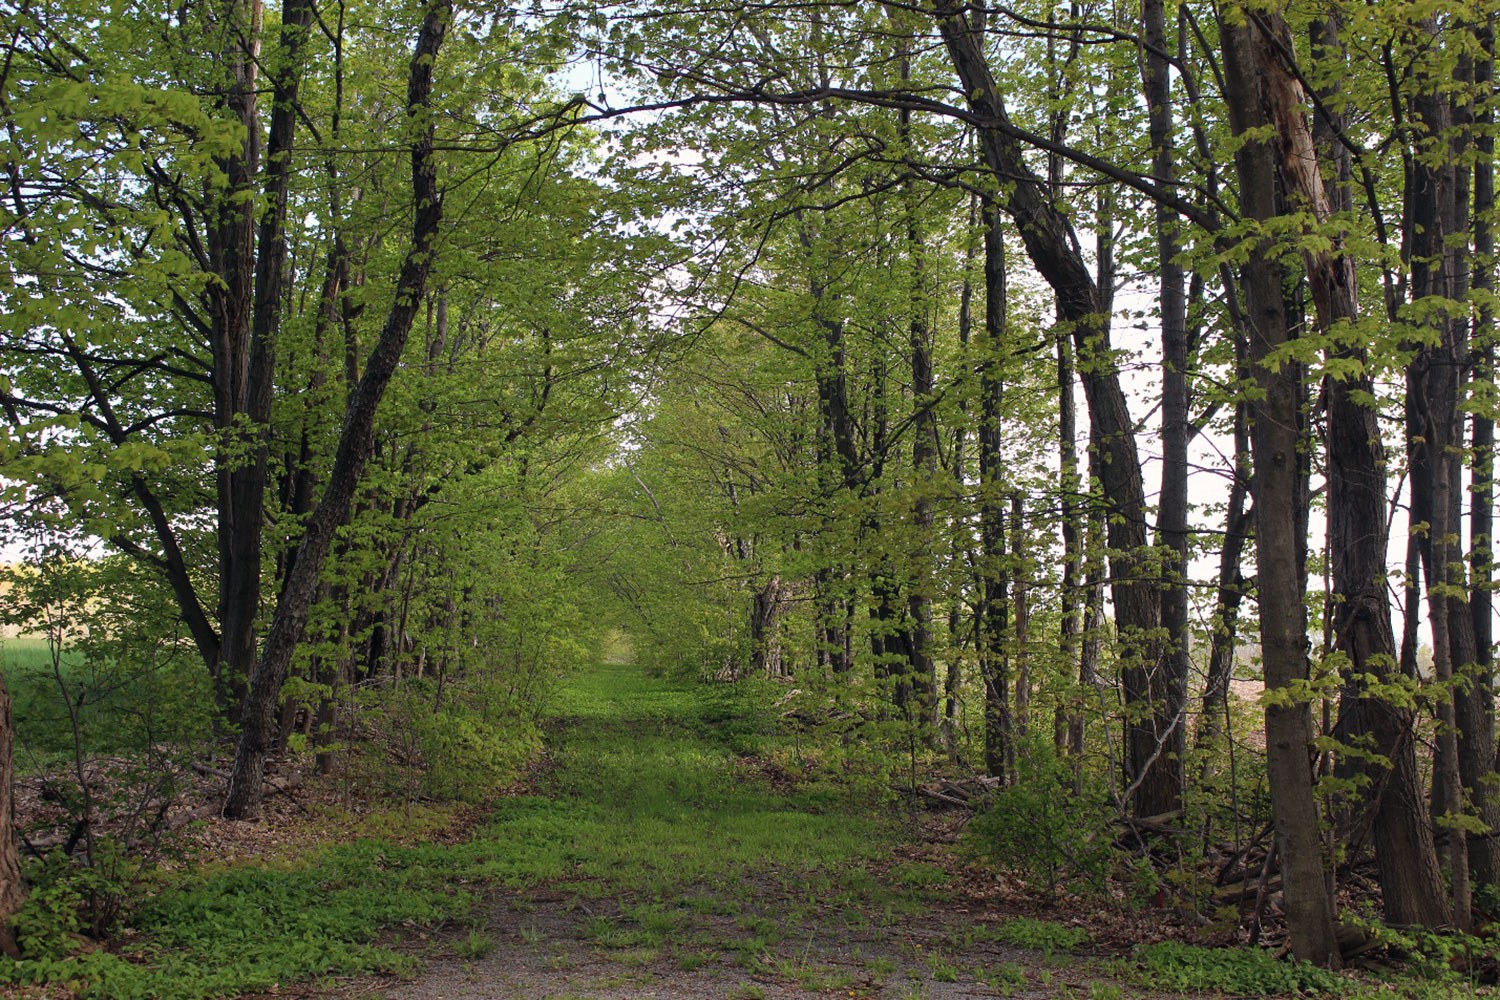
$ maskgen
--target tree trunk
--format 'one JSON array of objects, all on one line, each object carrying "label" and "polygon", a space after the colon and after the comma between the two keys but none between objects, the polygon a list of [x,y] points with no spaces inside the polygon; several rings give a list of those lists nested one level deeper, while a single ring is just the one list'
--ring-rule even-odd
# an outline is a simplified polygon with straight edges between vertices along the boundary
[{"label": "tree trunk", "polygon": [[4,678],[0,675],[0,953],[13,959],[21,957],[9,922],[18,911],[25,900],[25,888],[20,867],[16,839],[14,808],[14,730],[12,722],[12,703]]},{"label": "tree trunk", "polygon": [[[375,415],[386,388],[397,367],[426,287],[443,210],[433,153],[433,125],[422,120],[411,148],[414,216],[411,244],[400,269],[395,299],[379,339],[348,405],[333,465],[323,497],[312,514],[298,549],[296,564],[279,599],[264,651],[252,677],[223,815],[232,819],[253,820],[259,817],[266,755],[274,730],[276,704],[294,652],[303,635],[311,602],[335,531],[347,521],[364,466],[373,448]],[[430,107],[434,62],[452,17],[452,2],[440,0],[427,7],[411,63],[407,99],[408,117],[416,125]]]},{"label": "tree trunk", "polygon": [[980,561],[981,585],[979,654],[984,681],[985,755],[987,774],[1007,780],[1013,780],[1013,731],[1009,699],[1009,662],[1007,646],[1010,632],[1005,542],[1003,427],[1002,407],[1004,386],[998,370],[1007,332],[1007,274],[1002,217],[997,206],[987,205],[984,241],[985,289],[985,336],[979,375],[981,406],[979,434],[980,457]]},{"label": "tree trunk", "polygon": [[[1460,715],[1465,700],[1453,687],[1454,676],[1475,659],[1472,624],[1465,600],[1450,593],[1450,586],[1463,593],[1463,572],[1455,542],[1460,526],[1455,515],[1461,498],[1455,487],[1461,488],[1459,386],[1466,331],[1450,314],[1440,312],[1430,320],[1434,341],[1420,345],[1407,371],[1407,428],[1413,526],[1424,525],[1422,553],[1433,654],[1436,712],[1439,723],[1433,780],[1433,810],[1451,884],[1454,924],[1467,930],[1470,920],[1471,895],[1466,835],[1445,818],[1463,814],[1464,768],[1460,734]],[[1457,222],[1468,206],[1460,207],[1459,171],[1452,156],[1416,156],[1409,191],[1412,302],[1425,305],[1462,300],[1467,286],[1451,241],[1465,234]],[[1413,116],[1432,137],[1447,137],[1454,123],[1451,99],[1434,80],[1422,80],[1412,100]],[[1424,27],[1434,41],[1440,31],[1433,20]]]},{"label": "tree trunk", "polygon": [[1063,559],[1060,596],[1059,651],[1065,678],[1077,680],[1077,685],[1068,701],[1066,724],[1066,752],[1072,763],[1076,783],[1082,779],[1082,758],[1085,746],[1085,689],[1081,675],[1080,602],[1082,551],[1082,502],[1076,446],[1077,424],[1074,390],[1075,374],[1073,369],[1071,345],[1065,335],[1057,338],[1059,477],[1061,495],[1061,532]]},{"label": "tree trunk", "polygon": [[1195,742],[1199,748],[1209,749],[1225,731],[1228,711],[1228,691],[1232,680],[1239,635],[1239,610],[1245,591],[1245,582],[1241,568],[1243,551],[1249,536],[1251,516],[1246,510],[1250,474],[1245,465],[1249,459],[1249,407],[1237,402],[1234,424],[1234,477],[1226,510],[1224,539],[1221,547],[1214,618],[1214,633],[1210,649],[1200,717]]},{"label": "tree trunk", "polygon": [[753,594],[751,624],[752,668],[755,672],[774,678],[787,676],[780,637],[780,620],[785,601],[784,586],[779,576],[773,576]]},{"label": "tree trunk", "polygon": [[[1368,404],[1375,392],[1364,348],[1339,334],[1359,317],[1355,264],[1338,239],[1328,250],[1304,250],[1303,256],[1320,332],[1338,346],[1329,349],[1330,358],[1352,363],[1353,375],[1326,379],[1328,520],[1334,602],[1333,625],[1336,644],[1347,663],[1339,726],[1345,737],[1355,744],[1368,744],[1391,765],[1363,767],[1373,792],[1374,832],[1386,918],[1394,923],[1439,926],[1449,917],[1428,822],[1420,801],[1411,711],[1363,688],[1367,677],[1382,685],[1394,679],[1397,659],[1386,584],[1387,527],[1384,452],[1377,412]],[[1320,152],[1303,110],[1310,103],[1286,57],[1272,52],[1291,52],[1289,36],[1261,48],[1265,98],[1278,138],[1278,164],[1283,190],[1321,224],[1328,224],[1336,207],[1344,208],[1348,163],[1335,151],[1333,177],[1326,182],[1320,169]],[[1336,21],[1324,21],[1317,44],[1327,51],[1338,46]]]},{"label": "tree trunk", "polygon": [[1011,586],[1012,620],[1011,657],[1015,667],[1015,696],[1014,723],[1016,736],[1024,741],[1029,732],[1031,683],[1028,652],[1029,610],[1028,601],[1026,544],[1023,518],[1024,510],[1021,492],[1013,492],[1011,498],[1010,524]]},{"label": "tree trunk", "polygon": [[[1157,544],[1161,554],[1161,625],[1164,646],[1160,662],[1134,665],[1125,675],[1127,700],[1139,703],[1149,699],[1153,709],[1151,731],[1136,738],[1143,746],[1132,749],[1132,772],[1138,774],[1147,765],[1135,755],[1147,749],[1181,763],[1186,747],[1184,716],[1190,660],[1188,586],[1188,448],[1190,433],[1188,382],[1189,352],[1185,269],[1176,261],[1181,249],[1177,236],[1178,218],[1167,206],[1158,202],[1155,208],[1160,297],[1159,302],[1162,342],[1162,473]],[[1176,179],[1168,40],[1163,0],[1143,0],[1144,72],[1153,181],[1170,191]],[[1156,668],[1163,673],[1155,679],[1140,672]],[[1172,769],[1181,776],[1180,763]],[[1164,694],[1164,704],[1155,701]]]},{"label": "tree trunk", "polygon": [[[1299,432],[1300,367],[1266,363],[1293,339],[1283,297],[1284,278],[1275,247],[1260,239],[1243,269],[1251,336],[1249,358],[1260,396],[1254,407],[1251,441],[1262,652],[1268,700],[1266,710],[1267,768],[1278,851],[1283,859],[1283,889],[1292,951],[1298,959],[1335,967],[1340,962],[1310,763],[1313,729],[1309,703],[1297,689],[1309,681],[1305,605],[1305,535],[1299,530],[1300,510],[1308,503],[1301,484],[1298,455],[1304,443]],[[1220,22],[1226,97],[1233,131],[1244,141],[1235,157],[1243,213],[1261,224],[1281,215],[1277,200],[1277,157],[1266,135],[1272,86],[1260,54],[1272,44],[1253,29],[1242,10],[1237,23],[1227,18]]]},{"label": "tree trunk", "polygon": [[207,239],[214,278],[208,291],[214,362],[215,426],[220,436],[216,470],[219,591],[218,600],[219,640],[217,660],[209,664],[221,710],[228,716],[240,699],[254,659],[254,621],[260,586],[258,548],[252,562],[246,558],[250,538],[258,538],[260,526],[244,524],[239,507],[245,496],[243,443],[238,423],[246,405],[254,289],[256,224],[254,178],[259,168],[261,132],[257,104],[261,12],[259,0],[226,0],[222,7],[227,83],[225,107],[245,131],[241,148],[218,163],[226,182],[211,216]]},{"label": "tree trunk", "polygon": [[[1491,786],[1495,755],[1495,683],[1493,657],[1493,560],[1495,437],[1494,421],[1484,410],[1476,410],[1472,417],[1473,462],[1470,517],[1470,611],[1476,656],[1473,690],[1465,695],[1478,711],[1466,712],[1461,768],[1482,819],[1490,828],[1487,834],[1470,834],[1470,864],[1475,883],[1500,886],[1500,798]],[[1474,170],[1472,218],[1474,234],[1473,285],[1478,303],[1470,345],[1476,359],[1474,378],[1479,383],[1493,385],[1496,376],[1494,311],[1490,301],[1495,289],[1495,243],[1492,217],[1495,210],[1493,104],[1484,102],[1474,140],[1478,153]],[[1483,56],[1475,65],[1475,81],[1478,93],[1489,93],[1493,85],[1493,28],[1489,21],[1478,32]]]}]

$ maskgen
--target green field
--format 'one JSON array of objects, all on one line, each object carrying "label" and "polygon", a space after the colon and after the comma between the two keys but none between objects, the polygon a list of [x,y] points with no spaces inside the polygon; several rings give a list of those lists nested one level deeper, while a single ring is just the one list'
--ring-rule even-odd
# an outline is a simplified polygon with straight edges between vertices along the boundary
[{"label": "green field", "polygon": [[158,743],[199,739],[207,730],[207,683],[201,663],[190,657],[153,665],[123,665],[110,659],[89,659],[77,651],[65,650],[55,660],[53,649],[43,638],[25,637],[0,640],[0,664],[11,696],[18,766],[23,772],[51,767],[59,756],[75,752],[75,721],[79,747],[87,754],[128,752]]}]

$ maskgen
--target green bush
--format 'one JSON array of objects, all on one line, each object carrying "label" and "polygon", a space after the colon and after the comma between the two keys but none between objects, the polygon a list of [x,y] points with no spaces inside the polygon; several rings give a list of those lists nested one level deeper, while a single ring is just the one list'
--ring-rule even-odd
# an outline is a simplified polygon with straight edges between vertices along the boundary
[{"label": "green bush", "polygon": [[60,959],[78,949],[81,934],[98,938],[108,934],[139,886],[140,865],[130,860],[113,840],[98,839],[86,864],[57,850],[27,862],[25,871],[29,895],[11,922],[19,944],[30,959]]},{"label": "green bush", "polygon": [[368,695],[363,718],[379,733],[379,738],[362,744],[364,771],[382,783],[382,793],[451,801],[482,802],[513,776],[540,747],[540,731],[528,714],[512,703],[501,685],[479,681],[449,682],[442,689],[426,678],[405,680],[397,687]]},{"label": "green bush", "polygon": [[1109,872],[1112,859],[1107,825],[1110,813],[1106,803],[1097,794],[1075,794],[1072,773],[1044,751],[1032,758],[1015,785],[997,790],[971,824],[967,837],[968,848],[985,860],[1016,873],[1053,893],[1062,885],[1101,887]]}]

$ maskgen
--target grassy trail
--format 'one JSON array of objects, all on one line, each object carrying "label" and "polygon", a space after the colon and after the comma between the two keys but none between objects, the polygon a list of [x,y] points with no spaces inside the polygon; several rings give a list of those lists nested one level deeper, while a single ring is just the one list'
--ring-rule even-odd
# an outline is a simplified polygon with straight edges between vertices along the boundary
[{"label": "grassy trail", "polygon": [[[571,680],[560,701],[568,713],[552,725],[551,766],[534,794],[505,799],[469,848],[490,854],[485,874],[503,887],[469,917],[468,928],[434,946],[424,972],[407,982],[367,981],[344,992],[393,1000],[490,998],[761,997],[812,996],[932,998],[1059,995],[1116,997],[1136,994],[1102,980],[1066,950],[1081,943],[1076,931],[1039,922],[977,923],[956,918],[942,906],[948,874],[933,863],[893,860],[896,829],[836,786],[773,787],[750,765],[771,739],[763,715],[734,687],[678,684],[648,677],[631,665],[605,665]],[[1020,949],[1004,939],[1023,939],[1035,948]]]}]

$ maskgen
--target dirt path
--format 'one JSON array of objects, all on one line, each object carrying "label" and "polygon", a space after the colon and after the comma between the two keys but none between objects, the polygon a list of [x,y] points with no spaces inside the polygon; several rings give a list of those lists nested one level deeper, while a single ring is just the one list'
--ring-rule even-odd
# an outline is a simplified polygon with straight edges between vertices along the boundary
[{"label": "dirt path", "polygon": [[[1112,977],[1121,967],[1092,952],[1083,932],[1059,923],[1022,922],[954,898],[941,851],[922,851],[842,788],[815,780],[776,784],[766,779],[765,754],[776,754],[775,739],[733,692],[650,680],[632,667],[612,666],[581,679],[564,696],[571,715],[554,726],[552,764],[531,796],[506,801],[477,835],[494,848],[499,886],[488,889],[463,928],[404,934],[397,945],[423,960],[411,979],[372,979],[297,994],[392,1000],[479,1000],[483,998],[771,998],[812,996],[931,998],[1074,996],[1100,1000],[1147,995],[1150,991]],[[1017,936],[1042,949],[1015,947]]]}]

